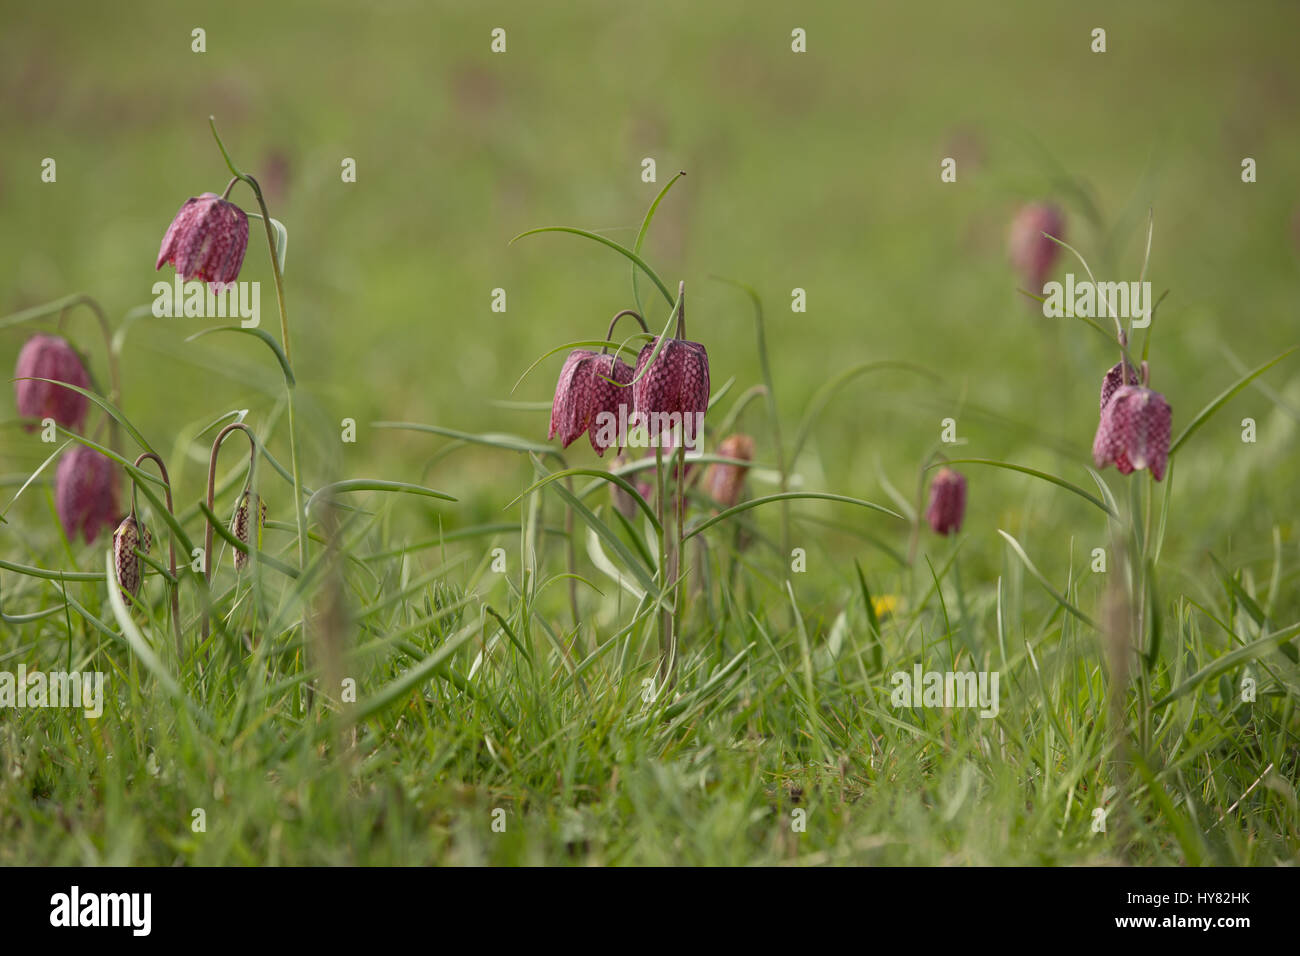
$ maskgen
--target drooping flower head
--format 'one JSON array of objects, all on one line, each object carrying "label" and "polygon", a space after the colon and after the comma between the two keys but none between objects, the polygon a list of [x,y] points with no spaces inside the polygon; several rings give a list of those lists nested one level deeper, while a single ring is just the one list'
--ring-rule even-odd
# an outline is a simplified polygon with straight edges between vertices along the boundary
[{"label": "drooping flower head", "polygon": [[1013,220],[1009,240],[1009,254],[1013,265],[1030,291],[1035,292],[1041,291],[1061,251],[1061,247],[1042,233],[1064,239],[1064,215],[1057,205],[1049,203],[1032,203],[1023,207]]},{"label": "drooping flower head", "polygon": [[[262,535],[267,509],[264,501],[252,491],[245,491],[242,496],[233,521],[231,531],[237,540],[255,550],[261,550]],[[234,548],[234,565],[236,570],[242,570],[249,559],[247,554]],[[256,518],[251,513],[251,508],[256,508]]]},{"label": "drooping flower head", "polygon": [[135,551],[149,553],[153,536],[146,527],[138,522],[134,516],[128,514],[119,525],[113,535],[113,548],[114,564],[117,580],[124,597],[138,595],[143,575],[143,561]]},{"label": "drooping flower head", "polygon": [[1103,409],[1093,445],[1094,463],[1099,469],[1113,463],[1123,475],[1148,467],[1156,481],[1162,480],[1166,470],[1171,436],[1172,411],[1164,396],[1153,390],[1139,385],[1124,385],[1116,389]]},{"label": "drooping flower head", "polygon": [[[704,479],[704,488],[724,509],[732,507],[738,503],[748,466],[715,462],[709,466]],[[754,442],[750,436],[743,434],[733,434],[722,440],[719,444],[717,452],[720,457],[751,461],[754,454]]]},{"label": "drooping flower head", "polygon": [[[76,351],[61,337],[37,334],[27,341],[18,356],[15,371],[16,404],[20,416],[35,419],[51,418],[64,428],[79,431],[84,422],[88,408],[88,399],[74,390],[49,382],[34,379],[48,379],[89,389],[91,385],[88,373]],[[28,433],[36,429],[35,423],[24,426]]]},{"label": "drooping flower head", "polygon": [[[676,425],[670,416],[678,416],[683,429],[689,429],[688,435],[696,435],[694,416],[707,412],[710,390],[709,360],[703,344],[674,338],[666,340],[654,362],[647,367],[657,342],[657,338],[640,350],[635,370],[636,381],[632,388],[634,407],[652,438]],[[692,416],[688,426],[687,416]]]},{"label": "drooping flower head", "polygon": [[101,528],[111,527],[117,520],[114,467],[112,461],[90,447],[77,444],[62,455],[56,474],[55,489],[56,509],[66,536],[71,541],[79,531],[87,544],[94,541]]},{"label": "drooping flower head", "polygon": [[586,432],[594,450],[602,457],[607,447],[620,447],[619,421],[630,417],[632,397],[626,385],[632,381],[633,369],[615,356],[576,349],[569,354],[561,370],[553,401],[548,439],[553,439],[558,435],[564,449]]},{"label": "drooping flower head", "polygon": [[967,485],[965,477],[957,471],[946,467],[939,470],[932,481],[926,517],[928,524],[935,533],[946,536],[958,532],[963,522],[966,503]]},{"label": "drooping flower head", "polygon": [[246,215],[238,206],[210,192],[186,201],[175,216],[162,241],[156,265],[156,271],[166,262],[172,263],[183,281],[195,278],[213,284],[218,290],[235,281],[239,273],[248,243],[249,227]]}]

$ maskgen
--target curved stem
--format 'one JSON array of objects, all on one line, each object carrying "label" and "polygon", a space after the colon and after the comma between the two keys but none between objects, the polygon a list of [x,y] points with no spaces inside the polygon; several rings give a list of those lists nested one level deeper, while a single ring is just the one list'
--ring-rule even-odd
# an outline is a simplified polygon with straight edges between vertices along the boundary
[{"label": "curved stem", "polygon": [[[233,163],[216,129],[214,117],[209,116],[210,126],[215,140],[233,176],[245,182],[254,192],[261,214],[266,234],[274,278],[281,329],[282,348],[292,376],[293,370],[290,340],[284,294],[282,269],[278,256],[269,213],[260,186],[253,177],[242,172]],[[307,534],[303,510],[302,493],[296,432],[294,393],[293,386],[286,382],[286,388],[291,468],[293,481],[294,503],[300,567],[305,568],[307,561]]]},{"label": "curved stem", "polygon": [[[249,473],[246,487],[251,487],[257,452],[256,438],[252,430],[242,422],[235,422],[226,426],[217,434],[210,453],[206,502],[209,510],[215,515],[215,484],[217,460],[221,446],[228,435],[237,430],[244,432],[250,443]],[[212,553],[214,528],[210,518],[205,528],[205,540],[203,556],[204,576],[205,584],[210,585],[212,570]],[[210,632],[209,613],[205,607],[203,618],[202,635],[205,641]]]},{"label": "curved stem", "polygon": [[[605,339],[612,342],[614,330],[619,320],[625,316],[633,316],[637,321],[643,332],[649,334],[649,329],[644,319],[637,311],[630,309],[624,309],[613,316]],[[608,350],[608,344],[602,348],[602,354],[606,354]]]},{"label": "curved stem", "polygon": [[[169,533],[169,568],[173,580],[169,584],[171,591],[171,612],[177,645],[178,659],[183,655],[183,643],[181,629],[179,605],[179,579],[177,573],[177,563],[174,534]],[[136,468],[149,459],[156,464],[165,486],[165,500],[168,511],[175,517],[169,474],[161,457],[152,452],[144,452],[134,462]],[[136,482],[132,479],[132,516],[136,511],[135,504]]]}]

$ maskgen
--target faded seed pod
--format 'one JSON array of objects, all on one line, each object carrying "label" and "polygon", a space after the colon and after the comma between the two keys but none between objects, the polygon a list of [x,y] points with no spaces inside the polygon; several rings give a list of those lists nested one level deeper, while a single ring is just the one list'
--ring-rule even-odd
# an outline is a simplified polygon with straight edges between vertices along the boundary
[{"label": "faded seed pod", "polygon": [[[256,494],[246,491],[242,497],[232,525],[232,534],[242,543],[254,549],[261,550],[262,532],[266,515],[266,505]],[[234,553],[234,564],[237,571],[242,570],[248,560],[247,554],[235,548]],[[257,509],[255,537],[250,541],[249,517],[250,507],[254,503]]]},{"label": "faded seed pod", "polygon": [[119,525],[114,533],[113,542],[114,563],[117,581],[124,597],[134,597],[138,595],[143,576],[143,562],[136,551],[148,553],[151,546],[152,537],[148,529],[138,522],[134,516],[128,515]]}]

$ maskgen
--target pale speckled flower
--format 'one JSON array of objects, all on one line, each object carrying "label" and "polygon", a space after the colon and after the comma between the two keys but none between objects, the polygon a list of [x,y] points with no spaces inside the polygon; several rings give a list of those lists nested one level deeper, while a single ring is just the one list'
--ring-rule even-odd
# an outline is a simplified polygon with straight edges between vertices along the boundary
[{"label": "pale speckled flower", "polygon": [[185,201],[175,217],[162,240],[155,270],[170,261],[183,281],[195,278],[212,284],[217,289],[222,289],[237,278],[247,249],[249,230],[247,216],[238,206],[209,192]]},{"label": "pale speckled flower", "polygon": [[1014,267],[1020,275],[1028,290],[1036,293],[1041,291],[1062,249],[1059,245],[1042,234],[1046,233],[1063,241],[1065,227],[1064,214],[1055,204],[1038,202],[1026,205],[1018,213],[1012,223],[1009,240],[1009,254]]},{"label": "pale speckled flower", "polygon": [[[19,354],[15,369],[15,386],[17,410],[21,417],[36,419],[51,418],[64,428],[79,431],[84,422],[88,408],[88,399],[74,390],[41,379],[63,382],[85,389],[92,387],[89,376],[78,354],[64,338],[37,334],[27,341]],[[23,427],[29,432],[34,431],[37,425],[29,424]]]},{"label": "pale speckled flower", "polygon": [[1166,470],[1171,436],[1172,411],[1164,396],[1152,389],[1135,385],[1124,385],[1115,391],[1103,410],[1093,446],[1093,461],[1099,469],[1113,463],[1122,474],[1129,474],[1148,467],[1157,482],[1163,478]]},{"label": "pale speckled flower", "polygon": [[152,542],[152,536],[148,529],[137,521],[134,516],[128,515],[120,523],[113,536],[113,546],[114,564],[117,580],[124,597],[138,595],[143,576],[143,567],[144,563],[136,551],[148,553]]},{"label": "pale speckled flower", "polygon": [[[258,495],[246,491],[242,496],[233,521],[231,531],[237,540],[255,550],[260,550],[263,530],[267,510],[265,502]],[[237,571],[242,569],[249,559],[247,554],[237,549],[232,549],[234,553],[234,565]],[[257,513],[255,523],[250,521],[250,509],[255,504]]]}]

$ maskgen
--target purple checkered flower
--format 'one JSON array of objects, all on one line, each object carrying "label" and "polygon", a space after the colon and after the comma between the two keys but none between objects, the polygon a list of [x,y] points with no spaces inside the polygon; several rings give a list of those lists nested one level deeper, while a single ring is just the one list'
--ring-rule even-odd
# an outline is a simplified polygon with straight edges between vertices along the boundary
[{"label": "purple checkered flower", "polygon": [[632,397],[626,387],[633,379],[633,369],[615,356],[576,349],[569,354],[561,370],[553,401],[548,439],[559,437],[564,449],[586,432],[594,450],[602,457],[607,447],[620,447],[619,422],[630,417]]},{"label": "purple checkered flower", "polygon": [[926,512],[927,522],[935,533],[946,536],[953,534],[959,531],[963,521],[966,506],[967,486],[965,477],[954,470],[945,467],[939,470],[931,484],[929,502]]},{"label": "purple checkered flower", "polygon": [[218,291],[236,280],[248,245],[249,226],[246,215],[238,206],[211,193],[204,193],[198,197],[187,200],[181,207],[164,236],[156,264],[156,271],[166,262],[172,263],[183,281],[194,278],[211,283]]},{"label": "purple checkered flower", "polygon": [[679,414],[684,426],[687,415],[703,414],[707,411],[710,392],[709,360],[703,344],[674,338],[667,340],[653,364],[646,368],[658,339],[644,346],[638,356],[635,373],[638,377],[633,386],[633,405],[653,439],[665,425],[664,415]]},{"label": "purple checkered flower", "polygon": [[1121,474],[1126,475],[1148,467],[1156,481],[1162,480],[1166,470],[1171,436],[1172,411],[1164,396],[1154,390],[1136,385],[1124,385],[1116,389],[1103,409],[1093,447],[1094,462],[1099,469],[1113,463]]},{"label": "purple checkered flower", "polygon": [[92,543],[101,529],[113,526],[117,521],[114,467],[111,460],[88,446],[77,444],[63,455],[57,468],[55,484],[55,505],[65,534],[70,541],[80,532],[87,544]]},{"label": "purple checkered flower", "polygon": [[[48,379],[89,389],[91,385],[88,373],[76,351],[61,337],[37,334],[27,341],[19,354],[15,370],[16,405],[20,416],[35,419],[51,418],[64,428],[79,431],[84,422],[88,408],[88,398],[69,388],[36,379]],[[29,433],[37,427],[29,423],[25,428]]]}]

